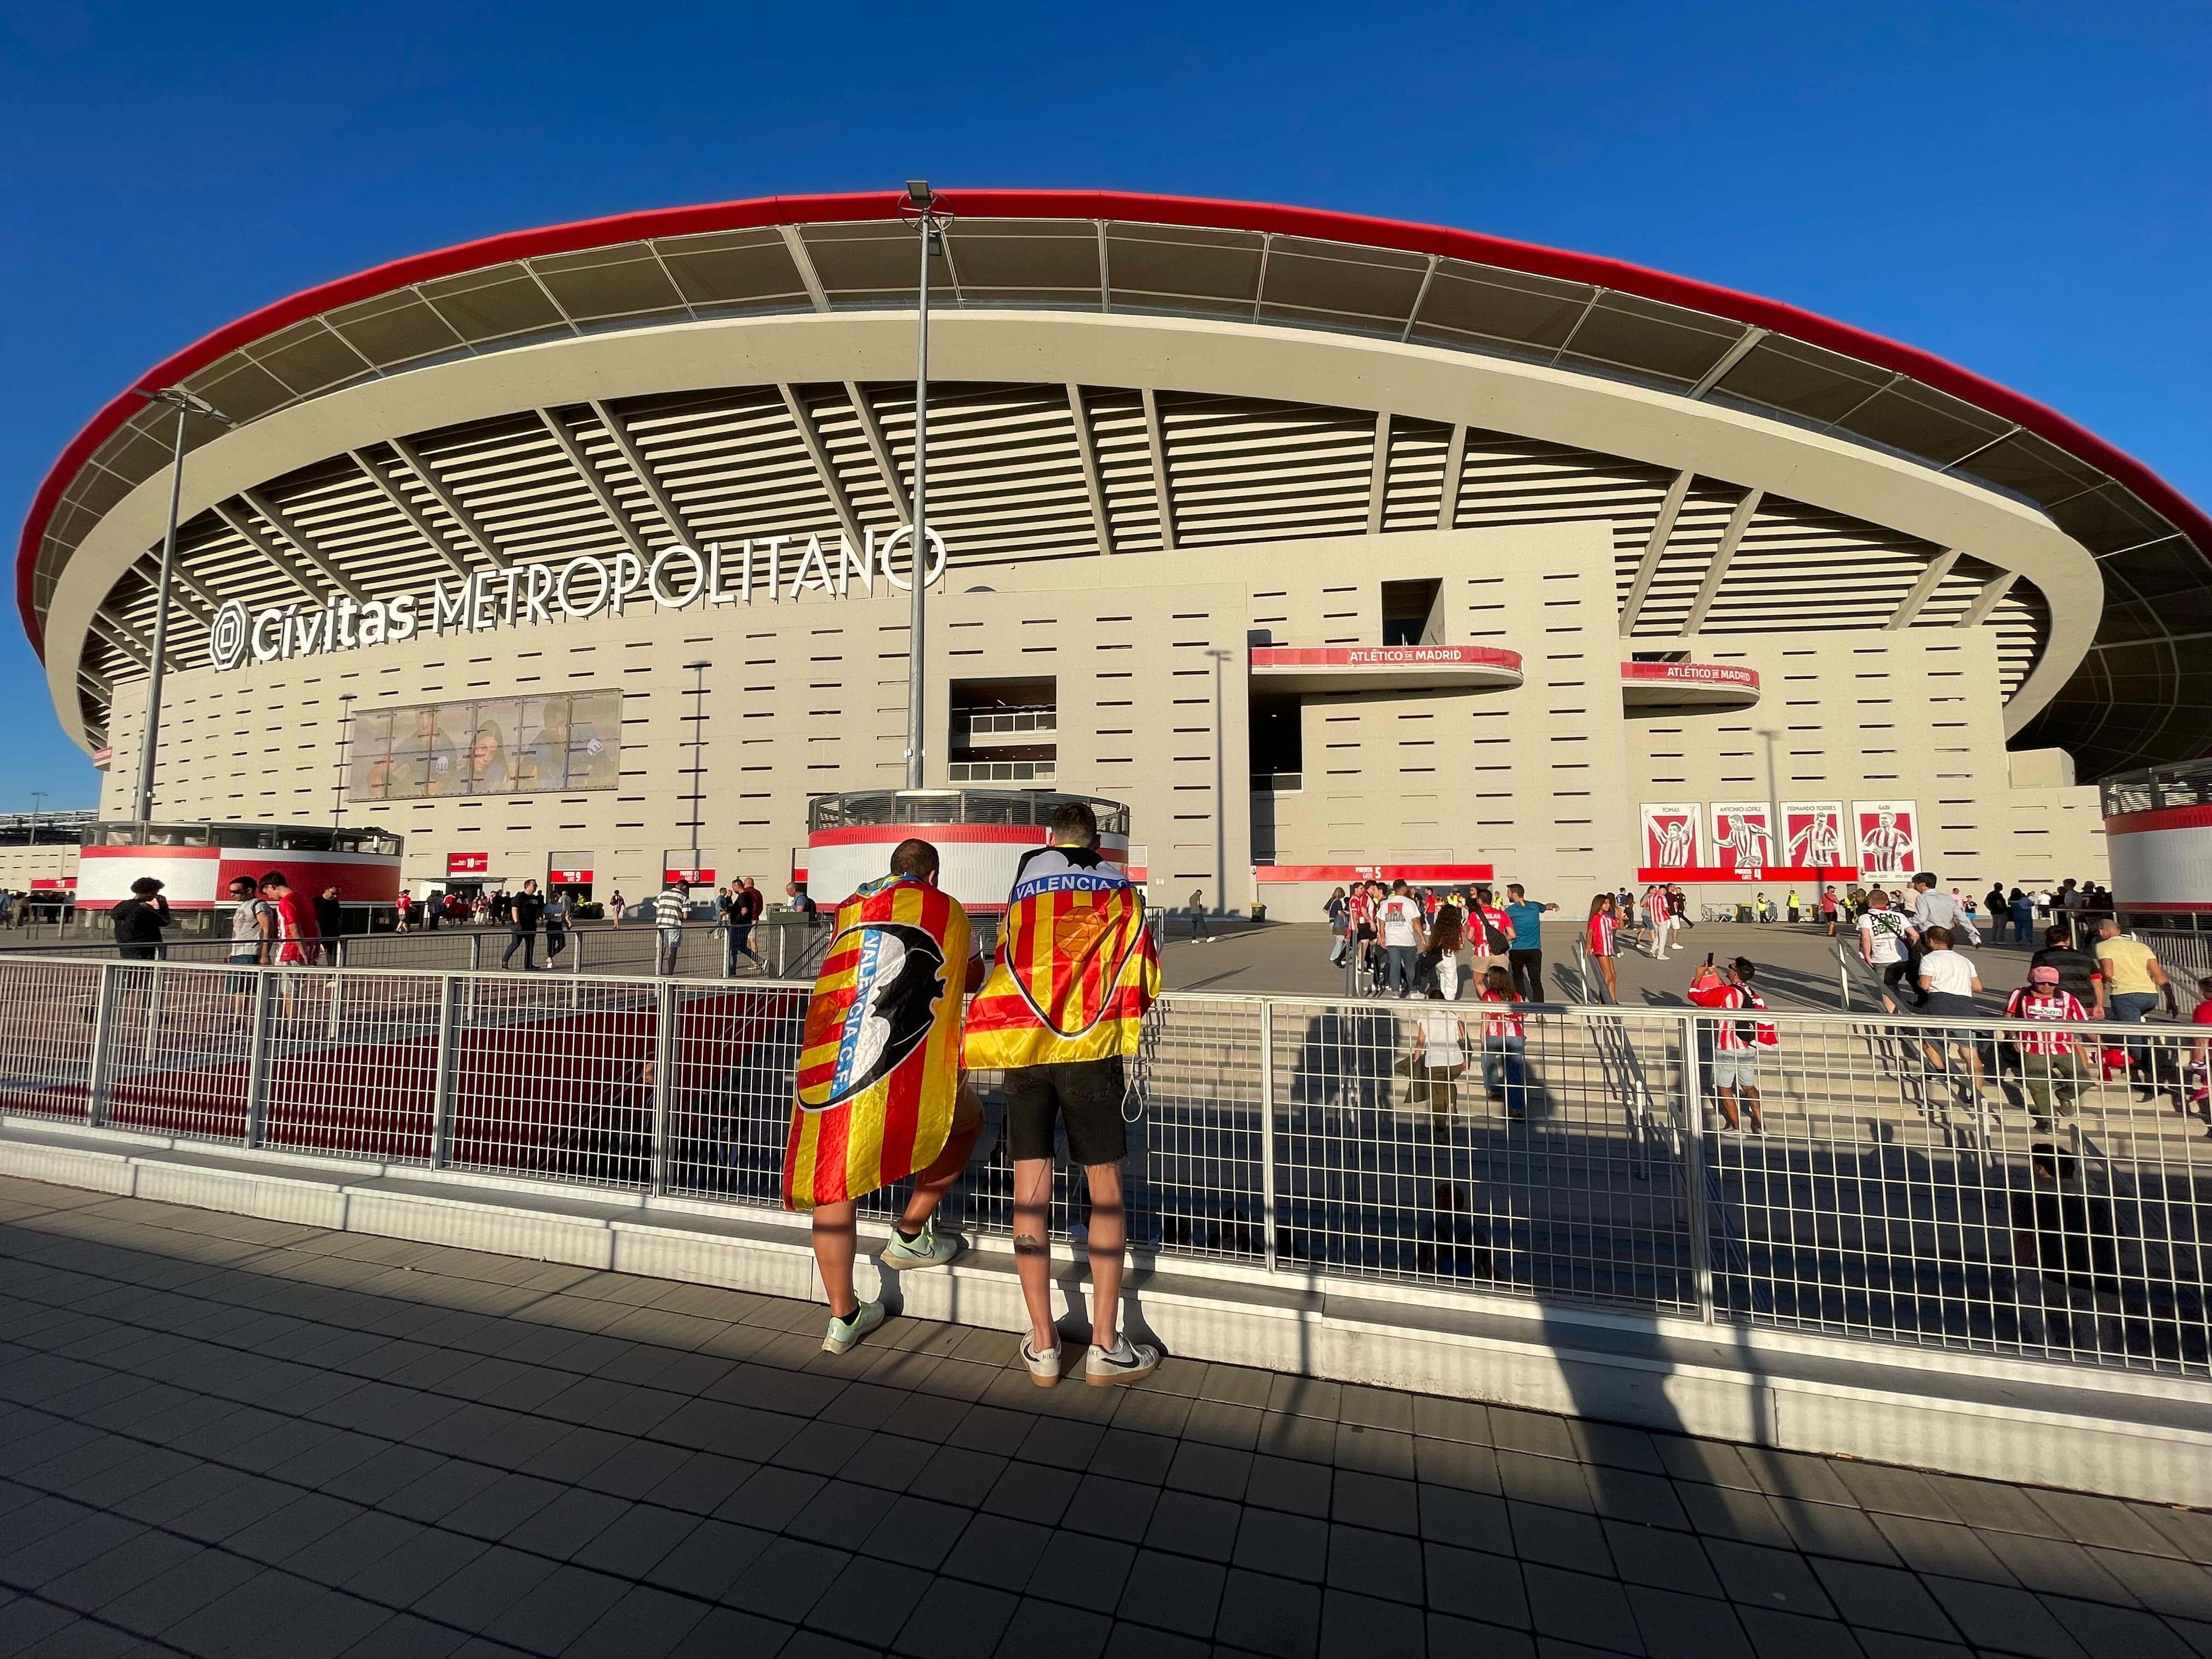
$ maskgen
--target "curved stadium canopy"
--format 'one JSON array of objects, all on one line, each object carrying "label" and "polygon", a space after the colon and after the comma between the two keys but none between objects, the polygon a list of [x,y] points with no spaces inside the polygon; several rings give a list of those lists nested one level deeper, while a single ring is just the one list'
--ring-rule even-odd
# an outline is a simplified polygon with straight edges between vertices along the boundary
[{"label": "curved stadium canopy", "polygon": [[[1612,261],[1451,230],[1289,208],[1106,192],[948,191],[957,218],[932,301],[949,315],[1014,312],[1194,319],[1353,338],[1375,349],[1488,359],[1851,444],[2040,518],[2102,578],[2054,594],[2002,537],[1961,545],[1668,454],[1664,434],[1598,450],[1458,414],[1305,396],[1177,386],[1171,364],[1123,386],[1108,373],[955,380],[933,414],[933,514],[974,562],[1568,517],[1608,518],[1616,527],[1624,633],[1631,641],[1728,630],[1996,624],[2015,746],[2064,746],[2088,775],[2203,753],[2212,741],[2212,677],[2185,653],[2212,631],[2212,521],[2147,469],[2051,410],[1929,355],[1781,304]],[[161,489],[173,417],[137,392],[182,384],[243,426],[191,425],[194,448],[313,417],[317,401],[495,353],[731,320],[912,311],[915,257],[897,194],[785,198],[661,210],[508,234],[402,260],[295,295],[240,319],[156,366],[96,415],[59,458],[33,501],[18,550],[17,605],[73,737],[100,742],[113,685],[144,672],[151,624],[147,502]],[[190,498],[172,649],[198,653],[217,594],[370,592],[432,573],[714,534],[727,481],[744,483],[745,526],[779,512],[799,534],[899,522],[910,454],[911,396],[891,373],[851,369],[829,340],[816,368],[773,381],[536,397],[519,356],[510,408],[398,423],[195,504]],[[81,557],[126,501],[137,515],[125,558]]]}]

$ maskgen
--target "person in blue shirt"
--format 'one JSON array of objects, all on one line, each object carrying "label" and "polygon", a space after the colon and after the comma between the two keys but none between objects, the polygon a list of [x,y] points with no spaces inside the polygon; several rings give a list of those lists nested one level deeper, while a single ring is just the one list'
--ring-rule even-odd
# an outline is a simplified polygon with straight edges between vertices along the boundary
[{"label": "person in blue shirt", "polygon": [[1507,903],[1503,907],[1513,927],[1513,940],[1508,960],[1515,994],[1526,1001],[1544,1002],[1541,918],[1545,913],[1558,909],[1558,905],[1528,900],[1521,884],[1510,884],[1506,890]]}]

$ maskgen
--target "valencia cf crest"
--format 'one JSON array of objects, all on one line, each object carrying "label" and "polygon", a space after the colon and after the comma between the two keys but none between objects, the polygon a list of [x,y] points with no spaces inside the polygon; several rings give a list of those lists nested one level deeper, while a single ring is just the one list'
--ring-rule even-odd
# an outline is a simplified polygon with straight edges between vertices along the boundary
[{"label": "valencia cf crest", "polygon": [[825,1078],[803,1084],[798,1093],[800,1109],[818,1112],[839,1106],[889,1076],[928,1040],[946,989],[946,960],[940,943],[922,927],[902,923],[872,921],[860,924],[831,943],[830,958],[851,953],[851,977],[844,995],[817,995],[810,1008],[805,1042],[807,1050],[834,1042],[836,1054]]}]

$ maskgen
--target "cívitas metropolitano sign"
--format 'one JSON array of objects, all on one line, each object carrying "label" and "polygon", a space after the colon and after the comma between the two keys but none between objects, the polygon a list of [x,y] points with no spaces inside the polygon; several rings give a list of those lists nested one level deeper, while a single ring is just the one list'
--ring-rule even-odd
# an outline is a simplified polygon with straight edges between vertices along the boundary
[{"label": "c\u00edvitas metropolitano sign", "polygon": [[[834,553],[811,535],[801,550],[788,535],[745,540],[732,550],[712,542],[702,551],[678,543],[659,550],[647,561],[628,550],[608,557],[579,556],[560,565],[539,564],[477,571],[420,592],[362,602],[338,594],[319,607],[295,604],[250,611],[236,599],[222,605],[210,629],[210,661],[219,671],[437,635],[623,613],[627,605],[641,599],[657,608],[681,610],[694,605],[792,601],[811,591],[842,599],[857,590],[872,597],[879,576],[889,588],[910,592],[910,580],[894,568],[892,553],[913,534],[902,526],[880,538],[869,528],[857,553],[846,535],[837,536]],[[941,582],[949,557],[943,538],[931,529],[928,582]]]}]

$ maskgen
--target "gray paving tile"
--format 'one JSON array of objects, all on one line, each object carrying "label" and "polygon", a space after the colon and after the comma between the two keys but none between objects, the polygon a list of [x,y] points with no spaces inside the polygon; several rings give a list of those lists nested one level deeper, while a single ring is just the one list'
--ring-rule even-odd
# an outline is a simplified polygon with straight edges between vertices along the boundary
[{"label": "gray paving tile", "polygon": [[1237,1650],[1287,1659],[1309,1659],[1317,1650],[1322,1621],[1322,1591],[1314,1580],[1271,1577],[1253,1571],[1231,1571],[1224,1583],[1215,1624],[1218,1640]]},{"label": "gray paving tile", "polygon": [[2212,1574],[2191,1563],[2120,1550],[2093,1548],[2087,1552],[2099,1565],[2125,1588],[2132,1598],[2151,1611],[2175,1618],[2199,1621],[2212,1621]]},{"label": "gray paving tile", "polygon": [[1859,1562],[1814,1559],[1811,1565],[1843,1620],[1852,1626],[1945,1641],[1957,1640],[1958,1632],[1917,1576],[1901,1570]]},{"label": "gray paving tile", "polygon": [[1538,1565],[1525,1565],[1522,1572],[1534,1626],[1539,1635],[1620,1653],[1641,1654],[1644,1647],[1623,1587],[1613,1580]]},{"label": "gray paving tile", "polygon": [[1626,1592],[1644,1650],[1656,1659],[1752,1659],[1752,1648],[1734,1608],[1724,1602],[1649,1586],[1630,1586]]},{"label": "gray paving tile", "polygon": [[1299,1460],[1273,1457],[1262,1454],[1255,1456],[1244,1496],[1247,1504],[1316,1516],[1326,1516],[1329,1510],[1334,1471],[1325,1466]]},{"label": "gray paving tile", "polygon": [[1200,1641],[1211,1638],[1226,1575],[1225,1569],[1216,1564],[1152,1550],[1142,1550],[1131,1565],[1118,1610],[1119,1618]]},{"label": "gray paving tile", "polygon": [[1369,1596],[1418,1604],[1424,1599],[1424,1569],[1421,1545],[1412,1538],[1334,1523],[1330,1526],[1327,1582],[1331,1587]]},{"label": "gray paving tile", "polygon": [[[896,1651],[915,1659],[969,1659],[989,1651],[1013,1626],[1020,1599],[1011,1592],[940,1577],[929,1586],[894,1642]],[[1068,1633],[1063,1608],[1038,1609],[1037,1619],[1053,1630],[1054,1653],[1066,1653]],[[1030,1650],[1025,1632],[1018,1634],[1025,1651]],[[1103,1620],[1090,1621],[1103,1628]]]},{"label": "gray paving tile", "polygon": [[2091,1656],[2125,1656],[2127,1659],[2191,1659],[2191,1648],[2165,1621],[2139,1609],[2048,1595],[2040,1597],[2045,1607]]},{"label": "gray paving tile", "polygon": [[1175,1490],[1161,1493],[1143,1540],[1147,1547],[1225,1563],[1234,1553],[1242,1509],[1234,1502]]},{"label": "gray paving tile", "polygon": [[1929,1589],[1971,1644],[2039,1659],[2089,1659],[2069,1632],[2034,1595],[2019,1589],[1969,1580],[1930,1577],[1926,1581]]}]

